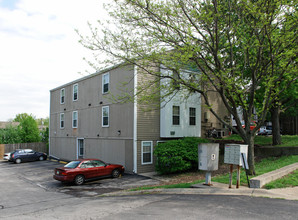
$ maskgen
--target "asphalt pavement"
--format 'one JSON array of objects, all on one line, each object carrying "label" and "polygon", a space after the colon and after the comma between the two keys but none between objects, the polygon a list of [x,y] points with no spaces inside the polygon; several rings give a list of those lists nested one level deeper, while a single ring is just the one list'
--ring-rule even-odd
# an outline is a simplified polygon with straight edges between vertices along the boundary
[{"label": "asphalt pavement", "polygon": [[[298,200],[298,187],[293,187],[273,189],[253,188],[249,188],[245,186],[241,186],[237,189],[235,185],[229,188],[228,184],[224,184],[215,182],[212,182],[212,186],[208,186],[203,184],[204,183],[199,184],[195,184],[190,188],[176,188],[164,189],[162,188],[145,190],[133,191],[126,190],[104,194],[105,196],[124,195],[146,194],[150,193],[173,194],[192,194],[213,195],[235,195],[257,197],[273,198],[291,200]],[[158,175],[157,176],[155,172],[146,173],[142,174],[142,175],[150,178],[157,181],[168,181],[168,179],[163,179],[163,177]]]}]

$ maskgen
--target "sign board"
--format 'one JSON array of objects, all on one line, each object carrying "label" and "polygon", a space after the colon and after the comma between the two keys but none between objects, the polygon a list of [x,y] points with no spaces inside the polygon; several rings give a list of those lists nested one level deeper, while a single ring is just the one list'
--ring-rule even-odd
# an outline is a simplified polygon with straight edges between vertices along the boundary
[{"label": "sign board", "polygon": [[[226,144],[225,146],[224,159],[224,163],[229,164],[231,164],[243,166],[243,160],[241,154],[242,153],[245,155],[247,155],[248,149],[248,145],[234,144]],[[245,157],[246,159],[246,156]]]}]

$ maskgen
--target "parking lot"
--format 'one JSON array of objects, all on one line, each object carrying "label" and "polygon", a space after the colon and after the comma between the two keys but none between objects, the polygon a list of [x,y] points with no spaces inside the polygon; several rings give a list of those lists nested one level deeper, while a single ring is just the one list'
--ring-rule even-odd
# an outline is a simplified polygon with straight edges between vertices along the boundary
[{"label": "parking lot", "polygon": [[140,186],[158,184],[158,180],[153,180],[147,177],[125,173],[122,177],[113,179],[114,178],[105,178],[94,181],[88,182],[80,186],[77,186],[71,183],[62,183],[58,181],[53,179],[54,168],[59,167],[65,165],[54,161],[44,161],[28,162],[19,164],[15,164],[10,162],[2,161],[0,164],[0,172],[2,177],[8,174],[11,174],[20,181],[23,181],[31,184],[31,185],[39,187],[47,191],[53,191],[67,194],[72,195],[78,197],[89,197],[101,195],[101,194],[111,192],[132,188]]}]

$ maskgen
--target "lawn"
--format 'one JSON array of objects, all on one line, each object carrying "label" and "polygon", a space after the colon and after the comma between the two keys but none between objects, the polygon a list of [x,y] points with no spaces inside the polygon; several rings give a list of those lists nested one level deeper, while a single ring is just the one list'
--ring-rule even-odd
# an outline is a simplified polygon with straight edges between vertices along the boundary
[{"label": "lawn", "polygon": [[[281,135],[282,143],[281,145],[277,145],[275,146],[284,147],[290,147],[297,146],[298,140],[298,135]],[[257,144],[263,146],[268,146],[272,145],[272,136],[256,136],[255,139],[255,144]],[[229,140],[233,140],[242,141],[241,137],[239,135],[235,135],[235,134],[225,138],[223,139]]]},{"label": "lawn", "polygon": [[295,171],[286,176],[282,178],[271,182],[265,185],[264,188],[268,189],[279,188],[283,188],[287,187],[298,186],[298,170],[295,170]]},{"label": "lawn", "polygon": [[[277,158],[275,157],[266,158],[255,164],[255,170],[257,175],[256,176],[261,175],[280,168],[297,162],[298,160],[298,155],[293,155],[289,156],[285,156]],[[212,181],[215,182],[225,183],[228,184],[229,182],[229,174],[225,174],[227,175],[223,175],[212,178]],[[246,175],[244,169],[241,169],[241,174],[240,185],[244,186],[248,186]],[[233,184],[236,184],[236,172],[234,172],[233,175]],[[298,186],[298,181],[289,181],[294,184],[290,186]],[[249,179],[255,177],[255,176],[249,176]],[[297,180],[298,176],[296,176]]]}]

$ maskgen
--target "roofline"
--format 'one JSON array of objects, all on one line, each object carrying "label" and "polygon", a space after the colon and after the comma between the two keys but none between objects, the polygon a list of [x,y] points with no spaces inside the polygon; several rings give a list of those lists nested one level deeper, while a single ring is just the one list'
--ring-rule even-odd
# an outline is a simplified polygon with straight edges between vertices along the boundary
[{"label": "roofline", "polygon": [[100,75],[104,73],[112,70],[117,68],[121,66],[130,65],[126,63],[119,63],[121,64],[117,64],[113,66],[109,67],[106,68],[95,72],[95,73],[82,77],[68,83],[62,85],[50,90],[50,92],[60,89],[61,89],[67,86],[77,83],[86,79],[91,78],[95,76]]}]

